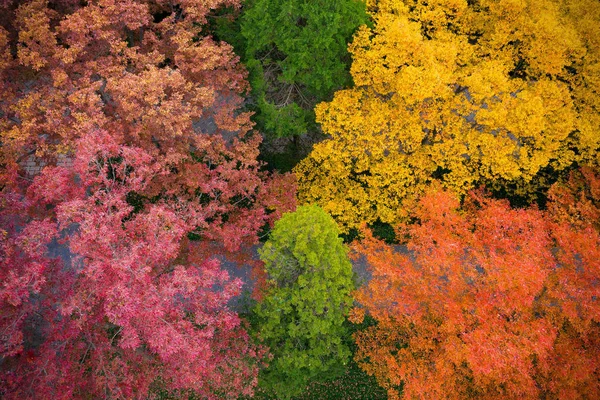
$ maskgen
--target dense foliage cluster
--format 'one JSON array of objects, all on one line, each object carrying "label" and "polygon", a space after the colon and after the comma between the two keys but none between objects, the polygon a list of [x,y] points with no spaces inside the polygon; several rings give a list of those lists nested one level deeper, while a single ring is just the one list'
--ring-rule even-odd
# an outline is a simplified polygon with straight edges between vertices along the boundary
[{"label": "dense foliage cluster", "polygon": [[252,0],[247,3],[248,8],[242,18],[241,32],[246,40],[247,64],[251,72],[251,82],[257,107],[257,121],[261,129],[271,136],[279,137],[305,134],[314,120],[313,109],[318,102],[325,100],[333,91],[349,84],[347,43],[358,26],[367,22],[365,4],[358,0],[319,1],[309,0]]},{"label": "dense foliage cluster", "polygon": [[[9,399],[288,398],[382,398],[600,398],[600,4],[595,0],[318,0],[0,0],[0,397]],[[303,145],[322,137],[290,173],[279,173],[276,165],[260,161],[284,156],[280,143],[298,143],[305,132]]]},{"label": "dense foliage cluster", "polygon": [[300,393],[311,379],[320,378],[348,361],[351,352],[341,339],[347,334],[342,324],[347,311],[352,303],[351,292],[354,288],[351,265],[347,254],[348,250],[338,236],[339,230],[332,218],[317,206],[301,206],[293,213],[286,214],[276,223],[270,237],[260,252],[271,281],[263,302],[257,307],[258,335],[272,350],[274,358],[263,375],[263,384],[275,393],[277,398],[286,398]]},{"label": "dense foliage cluster", "polygon": [[482,183],[492,187],[516,185],[519,194],[534,193],[540,188],[530,182],[544,169],[561,170],[576,162],[586,162],[596,157],[600,141],[599,98],[600,51],[599,36],[600,7],[597,2],[582,0],[562,2],[554,1],[413,1],[369,1],[375,24],[373,29],[361,27],[349,48],[353,58],[351,71],[356,87],[337,92],[332,102],[320,104],[316,109],[317,120],[332,138],[316,145],[311,154],[296,167],[300,183],[300,201],[320,204],[345,227],[357,227],[363,222],[381,221],[394,224],[403,220],[405,199],[415,199],[435,178],[456,192],[461,193]]},{"label": "dense foliage cluster", "polygon": [[600,233],[588,223],[577,227],[534,209],[512,210],[505,201],[493,200],[473,193],[460,213],[458,200],[448,192],[430,191],[420,200],[412,214],[420,222],[399,228],[410,238],[404,251],[398,251],[369,235],[354,250],[365,257],[373,267],[373,279],[356,293],[356,300],[365,308],[352,311],[358,322],[365,310],[378,321],[377,325],[356,334],[358,349],[356,356],[360,364],[388,389],[389,398],[397,398],[401,384],[406,398],[594,398],[600,396],[600,355],[596,350],[600,344],[600,303],[598,281],[600,274]]},{"label": "dense foliage cluster", "polygon": [[229,299],[240,291],[241,281],[231,278],[210,255],[193,263],[184,258],[187,234],[192,232],[203,240],[217,242],[226,250],[239,250],[241,246],[254,243],[262,226],[293,206],[293,182],[286,178],[264,175],[256,159],[260,137],[250,132],[249,114],[237,112],[246,83],[244,70],[230,47],[198,34],[207,13],[222,2],[187,1],[173,2],[99,0],[87,3],[33,1],[3,3],[4,25],[2,32],[4,51],[1,147],[2,181],[0,196],[2,229],[0,287],[2,368],[0,378],[2,395],[9,398],[144,397],[151,383],[159,377],[171,388],[193,388],[202,396],[252,394],[264,349],[253,345],[236,314],[226,306]]}]

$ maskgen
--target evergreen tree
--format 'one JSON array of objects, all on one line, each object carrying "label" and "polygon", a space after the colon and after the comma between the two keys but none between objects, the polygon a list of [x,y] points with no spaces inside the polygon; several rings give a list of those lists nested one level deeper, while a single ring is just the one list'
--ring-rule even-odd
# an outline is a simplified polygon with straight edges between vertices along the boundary
[{"label": "evergreen tree", "polygon": [[347,45],[357,27],[368,20],[364,2],[355,0],[324,1],[292,0],[252,0],[242,18],[241,31],[246,40],[246,54],[257,111],[257,121],[260,129],[271,136],[279,137],[304,134],[314,120],[313,108],[319,102],[324,100],[335,90],[348,85],[352,82],[348,70],[350,60],[347,51]]}]

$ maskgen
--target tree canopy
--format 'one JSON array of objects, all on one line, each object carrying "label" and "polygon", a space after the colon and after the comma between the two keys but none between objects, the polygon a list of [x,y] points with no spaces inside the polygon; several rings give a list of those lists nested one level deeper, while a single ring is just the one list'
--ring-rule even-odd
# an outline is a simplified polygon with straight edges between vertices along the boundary
[{"label": "tree canopy", "polygon": [[600,235],[591,225],[575,226],[535,209],[512,210],[506,201],[493,200],[473,192],[460,213],[457,197],[437,189],[429,192],[419,201],[412,215],[419,223],[400,226],[398,230],[409,238],[404,252],[375,239],[367,231],[365,240],[355,246],[357,254],[365,257],[373,269],[373,279],[354,296],[362,308],[353,311],[353,320],[358,322],[366,311],[378,324],[354,335],[359,349],[355,356],[360,365],[388,390],[389,398],[398,398],[401,391],[405,398],[593,398],[600,395],[600,358],[596,350],[600,344],[600,312],[598,279],[600,275]]},{"label": "tree canopy", "polygon": [[531,182],[545,167],[555,171],[598,157],[600,116],[598,69],[600,65],[599,27],[600,8],[595,1],[460,1],[369,1],[369,7],[375,22],[374,28],[360,27],[349,48],[353,58],[351,70],[356,88],[338,91],[331,102],[319,104],[316,109],[317,121],[331,138],[316,145],[311,154],[296,167],[301,202],[319,204],[339,222],[344,230],[377,220],[394,224],[402,220],[405,200],[417,198],[433,180],[438,179],[457,194],[482,184],[492,187],[515,185],[523,195],[541,189]]},{"label": "tree canopy", "polygon": [[[389,398],[600,398],[600,3],[596,0],[19,0],[0,0],[0,369],[0,398],[13,399],[269,398],[376,398],[386,390]],[[291,173],[282,174],[277,168],[288,170],[309,151]],[[254,289],[251,300],[239,295],[248,288]]]},{"label": "tree canopy", "polygon": [[86,2],[4,1],[0,44],[5,54],[1,68],[3,90],[0,139],[1,184],[0,189],[0,318],[1,396],[8,398],[146,398],[150,384],[159,378],[167,388],[194,389],[202,397],[251,395],[265,349],[253,345],[237,314],[228,308],[228,301],[240,291],[241,282],[221,269],[213,254],[189,254],[187,235],[221,245],[218,254],[258,242],[258,230],[295,206],[293,178],[262,173],[257,159],[260,136],[252,133],[249,114],[239,112],[246,75],[231,47],[202,35],[199,29],[211,8],[238,2],[102,0]]},{"label": "tree canopy", "polygon": [[273,357],[268,368],[262,373],[261,380],[267,389],[275,393],[278,398],[289,398],[300,393],[310,380],[330,374],[348,361],[351,352],[342,340],[346,332],[343,322],[347,311],[352,303],[350,293],[354,288],[352,268],[347,254],[348,250],[338,236],[339,231],[333,219],[317,206],[302,206],[292,213],[285,214],[275,225],[268,240],[260,251],[261,258],[265,263],[270,285],[262,302],[257,307],[258,335],[271,350]]},{"label": "tree canopy", "polygon": [[242,16],[241,33],[246,39],[246,50],[247,64],[251,72],[251,82],[257,106],[257,123],[266,134],[277,137],[304,134],[313,119],[312,110],[317,102],[324,100],[335,90],[350,85],[347,45],[357,27],[367,21],[367,17],[364,2],[357,0],[324,1],[294,0],[250,0]]}]

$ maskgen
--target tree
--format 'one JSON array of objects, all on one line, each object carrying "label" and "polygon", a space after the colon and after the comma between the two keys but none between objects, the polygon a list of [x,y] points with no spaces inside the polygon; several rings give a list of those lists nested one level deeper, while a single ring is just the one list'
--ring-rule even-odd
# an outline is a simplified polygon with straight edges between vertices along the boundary
[{"label": "tree", "polygon": [[600,311],[598,278],[600,274],[600,234],[588,226],[582,229],[563,223],[556,223],[537,209],[511,209],[506,201],[491,200],[474,192],[467,201],[467,211],[460,212],[457,197],[438,189],[430,191],[419,201],[412,215],[418,222],[398,229],[409,239],[402,252],[373,238],[368,231],[364,240],[355,247],[356,254],[364,256],[373,269],[373,279],[357,293],[355,298],[361,307],[353,312],[353,321],[359,321],[366,311],[378,324],[354,335],[358,348],[355,357],[358,363],[388,391],[390,398],[397,398],[402,390],[405,398],[596,398],[600,393],[600,358],[596,350],[600,342]]},{"label": "tree", "polygon": [[242,17],[241,32],[246,40],[247,65],[251,71],[251,82],[258,109],[257,121],[261,130],[274,137],[298,135],[305,133],[314,117],[311,112],[316,103],[326,99],[334,90],[349,85],[347,43],[358,26],[367,21],[364,2],[358,0],[328,1],[287,0],[255,0],[250,2]]},{"label": "tree", "polygon": [[551,187],[549,191],[549,197],[551,201],[549,205],[549,213],[557,220],[581,227],[592,225],[596,230],[600,231],[600,170],[599,166],[585,165],[577,170],[571,171],[567,179],[562,182],[558,182]]},{"label": "tree", "polygon": [[269,277],[269,287],[262,302],[256,308],[258,323],[257,333],[263,343],[269,346],[273,357],[268,368],[261,374],[259,382],[268,390],[274,392],[278,398],[289,398],[300,393],[310,380],[330,374],[336,367],[347,362],[350,352],[342,340],[345,333],[344,322],[346,312],[353,302],[349,294],[354,288],[351,265],[347,255],[347,250],[338,236],[338,231],[334,220],[317,206],[302,206],[294,212],[286,214],[277,222],[260,253]]},{"label": "tree", "polygon": [[229,46],[199,34],[210,8],[238,2],[100,0],[87,2],[34,0],[23,2],[6,2],[0,41],[6,57],[0,67],[3,89],[0,137],[1,268],[0,276],[1,338],[0,394],[7,398],[146,398],[150,384],[159,378],[167,389],[194,389],[202,398],[233,397],[252,394],[264,350],[252,343],[239,317],[226,304],[240,290],[241,282],[228,276],[211,254],[188,254],[187,235],[218,244],[216,253],[233,252],[258,241],[259,229],[293,207],[294,183],[290,177],[263,173],[257,159],[260,137],[252,132],[249,114],[238,112],[246,86],[245,73]]},{"label": "tree", "polygon": [[600,145],[596,132],[600,126],[600,102],[593,92],[598,89],[597,69],[600,64],[600,47],[597,42],[600,7],[593,1],[542,2],[480,1],[373,1],[367,3],[374,14],[375,28],[360,27],[349,49],[353,59],[351,70],[355,88],[338,91],[331,102],[316,106],[316,120],[331,138],[316,145],[311,154],[296,167],[300,202],[319,204],[336,219],[344,231],[373,221],[395,224],[405,218],[403,202],[418,197],[434,179],[438,179],[459,195],[482,184],[507,191],[514,185],[514,194],[531,195],[537,191],[536,176],[543,170],[560,171],[577,162],[595,159]]}]

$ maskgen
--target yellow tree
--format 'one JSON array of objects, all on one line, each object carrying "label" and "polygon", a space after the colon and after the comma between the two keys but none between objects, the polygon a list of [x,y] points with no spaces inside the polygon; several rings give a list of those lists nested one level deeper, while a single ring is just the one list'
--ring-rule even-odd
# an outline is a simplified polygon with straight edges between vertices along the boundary
[{"label": "yellow tree", "polygon": [[402,219],[402,204],[420,193],[434,179],[440,179],[446,187],[460,194],[480,183],[496,186],[509,183],[527,191],[536,191],[532,182],[544,168],[560,170],[577,162],[595,157],[599,146],[600,102],[597,94],[600,87],[600,3],[590,0],[475,0],[438,0],[430,1],[370,0],[367,4],[375,22],[374,28],[360,27],[348,49],[354,58],[351,71],[356,87],[337,92],[331,102],[319,104],[316,109],[317,120],[330,138],[316,145],[310,155],[296,167],[302,202],[318,204],[335,217],[344,230],[378,220],[394,224]]}]

